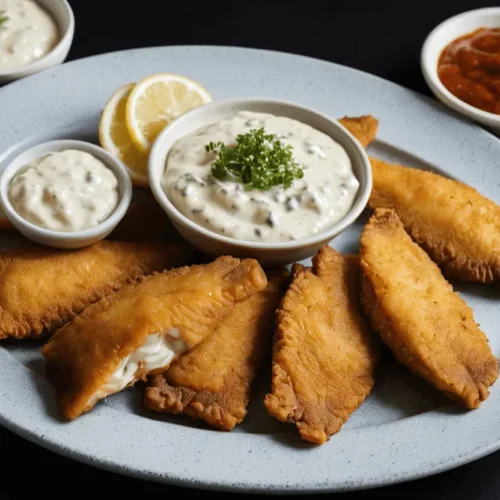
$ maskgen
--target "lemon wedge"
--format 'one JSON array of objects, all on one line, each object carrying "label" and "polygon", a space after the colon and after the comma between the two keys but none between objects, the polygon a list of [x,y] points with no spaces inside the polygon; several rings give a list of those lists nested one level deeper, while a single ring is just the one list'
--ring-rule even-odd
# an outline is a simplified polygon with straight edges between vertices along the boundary
[{"label": "lemon wedge", "polygon": [[143,153],[137,149],[128,132],[126,124],[126,105],[128,97],[136,85],[132,83],[120,87],[111,97],[107,103],[101,115],[99,127],[99,139],[102,147],[120,159],[126,166],[134,186],[145,187],[149,185],[147,172],[148,164],[148,155]]},{"label": "lemon wedge", "polygon": [[137,148],[145,154],[149,151],[154,141],[166,125],[179,116],[192,109],[212,101],[212,98],[205,88],[198,83],[183,76],[166,73],[150,75],[137,83],[129,96],[126,107],[126,121],[129,134]]}]

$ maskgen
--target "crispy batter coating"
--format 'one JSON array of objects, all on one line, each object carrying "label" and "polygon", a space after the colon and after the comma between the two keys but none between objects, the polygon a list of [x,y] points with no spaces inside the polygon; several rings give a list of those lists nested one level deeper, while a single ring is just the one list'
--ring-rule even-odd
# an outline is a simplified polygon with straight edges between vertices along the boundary
[{"label": "crispy batter coating", "polygon": [[117,292],[88,307],[83,313],[57,332],[41,350],[47,362],[47,376],[55,387],[63,417],[72,419],[91,409],[90,399],[116,370],[121,361],[142,345],[150,334],[170,332],[177,328],[179,337],[190,349],[203,340],[228,313],[233,305],[264,289],[267,284],[266,276],[257,261],[250,259],[240,261],[231,257],[221,257],[210,264],[187,267],[148,276],[135,283],[126,286]]},{"label": "crispy batter coating", "polygon": [[313,260],[313,269],[307,269],[302,266],[295,266],[293,280],[283,300],[278,313],[278,327],[275,338],[272,373],[272,389],[264,401],[269,414],[284,422],[294,422],[303,439],[320,444],[325,442],[340,429],[354,410],[359,407],[371,391],[375,381],[375,372],[379,357],[378,340],[369,328],[364,318],[359,297],[360,293],[359,259],[355,256],[344,256],[329,247],[323,247]]},{"label": "crispy batter coating", "polygon": [[474,189],[464,184],[430,172],[387,163],[371,157],[373,177],[373,188],[369,204],[371,208],[390,208],[396,211],[406,230],[417,243],[422,246],[448,277],[455,277],[474,282],[492,283],[500,281],[500,206],[483,196]]},{"label": "crispy batter coating", "polygon": [[175,361],[166,373],[150,377],[144,401],[146,407],[157,412],[183,413],[201,419],[210,425],[225,430],[230,430],[243,421],[246,415],[253,382],[260,371],[265,353],[275,321],[275,312],[283,295],[286,282],[286,274],[282,273],[279,277],[271,278],[266,289],[233,307],[230,313],[216,328],[213,332],[192,350]]},{"label": "crispy batter coating", "polygon": [[72,319],[90,304],[144,275],[165,269],[185,265],[193,254],[186,245],[138,245],[129,243],[102,241],[89,247],[71,251],[57,250],[35,245],[31,245],[0,251],[0,339],[11,336],[18,338],[33,338],[50,334]]},{"label": "crispy batter coating", "polygon": [[346,116],[338,120],[344,127],[356,137],[363,147],[367,147],[375,139],[378,129],[379,122],[376,118],[370,115],[364,115],[366,116],[354,117],[348,117]]},{"label": "crispy batter coating", "polygon": [[489,395],[488,389],[498,377],[498,364],[490,349],[487,338],[474,321],[472,310],[453,289],[443,276],[439,268],[419,246],[413,242],[405,230],[395,211],[378,208],[364,229],[361,237],[362,299],[374,327],[399,361],[451,398],[458,401],[470,409],[478,407]]}]

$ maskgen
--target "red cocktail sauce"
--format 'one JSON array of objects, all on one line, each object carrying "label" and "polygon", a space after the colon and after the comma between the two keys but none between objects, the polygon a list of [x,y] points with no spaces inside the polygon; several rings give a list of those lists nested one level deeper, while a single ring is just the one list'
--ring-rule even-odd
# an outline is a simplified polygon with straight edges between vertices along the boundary
[{"label": "red cocktail sauce", "polygon": [[480,28],[453,41],[446,46],[440,56],[438,64],[438,75],[442,83],[450,92],[463,101],[475,107],[488,112],[500,115],[500,28]]}]

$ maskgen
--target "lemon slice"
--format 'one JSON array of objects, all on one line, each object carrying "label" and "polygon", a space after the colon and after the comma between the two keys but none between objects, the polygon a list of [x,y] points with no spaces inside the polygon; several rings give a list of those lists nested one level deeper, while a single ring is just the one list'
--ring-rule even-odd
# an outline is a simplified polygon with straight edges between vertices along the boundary
[{"label": "lemon slice", "polygon": [[137,149],[129,135],[126,123],[126,106],[127,100],[135,85],[132,83],[120,87],[112,96],[107,103],[102,113],[99,128],[99,139],[102,146],[108,151],[119,158],[126,165],[132,181],[135,186],[145,187],[149,185],[147,172],[148,162],[148,155],[143,153]]},{"label": "lemon slice", "polygon": [[137,84],[129,96],[126,108],[126,121],[129,133],[133,141],[139,150],[145,153],[149,151],[154,141],[166,125],[179,116],[192,109],[212,101],[210,94],[198,83],[183,76],[165,73],[148,76]]}]

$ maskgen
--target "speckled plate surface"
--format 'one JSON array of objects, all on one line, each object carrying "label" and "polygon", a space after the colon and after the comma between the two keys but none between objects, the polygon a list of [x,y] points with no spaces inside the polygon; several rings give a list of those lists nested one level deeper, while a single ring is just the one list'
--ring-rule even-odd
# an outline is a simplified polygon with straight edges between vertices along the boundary
[{"label": "speckled plate surface", "polygon": [[[44,378],[43,363],[36,343],[6,341],[0,344],[0,423],[36,443],[73,458],[117,472],[187,486],[235,490],[276,492],[336,491],[383,485],[427,475],[457,466],[500,448],[500,388],[498,382],[481,409],[466,413],[393,362],[382,366],[374,392],[337,435],[322,447],[313,447],[301,442],[294,427],[278,423],[266,415],[262,402],[269,380],[267,368],[244,423],[230,434],[198,427],[186,418],[163,418],[147,413],[141,406],[142,386],[113,396],[90,413],[69,424],[60,422],[51,388]],[[101,109],[110,95],[118,86],[156,72],[180,73],[200,81],[217,98],[260,96],[282,98],[316,108],[335,117],[371,113],[380,119],[380,133],[371,153],[388,159],[432,169],[466,182],[500,204],[500,140],[479,128],[460,119],[424,97],[367,74],[333,64],[298,56],[244,49],[207,47],[169,47],[122,52],[77,61],[0,89],[1,128],[0,147],[2,164],[20,149],[48,139],[69,138],[97,141],[97,127]],[[500,291],[489,287],[457,285],[489,337],[495,355],[500,355]],[[343,252],[357,250],[361,221],[331,244]],[[3,236],[1,244],[11,244],[13,240]]]}]

